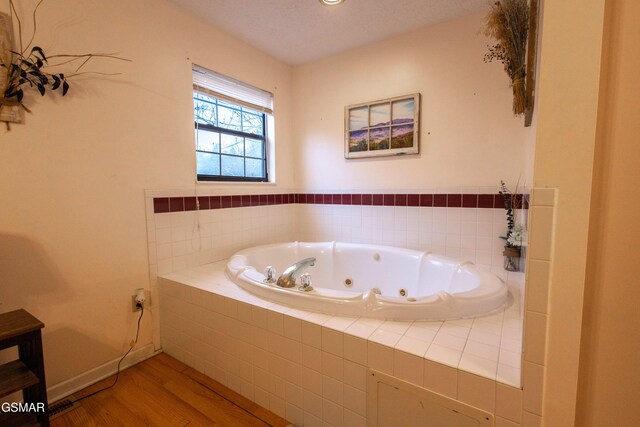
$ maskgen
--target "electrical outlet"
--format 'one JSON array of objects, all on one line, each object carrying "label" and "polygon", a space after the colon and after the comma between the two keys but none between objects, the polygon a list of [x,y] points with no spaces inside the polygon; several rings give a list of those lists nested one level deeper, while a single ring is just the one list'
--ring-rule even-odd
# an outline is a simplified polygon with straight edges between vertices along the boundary
[{"label": "electrical outlet", "polygon": [[[134,295],[131,297],[132,303],[132,311],[135,312],[140,311],[141,309],[141,307],[138,307],[137,304],[138,304],[136,300],[136,295]],[[144,303],[143,304],[144,306]]]}]

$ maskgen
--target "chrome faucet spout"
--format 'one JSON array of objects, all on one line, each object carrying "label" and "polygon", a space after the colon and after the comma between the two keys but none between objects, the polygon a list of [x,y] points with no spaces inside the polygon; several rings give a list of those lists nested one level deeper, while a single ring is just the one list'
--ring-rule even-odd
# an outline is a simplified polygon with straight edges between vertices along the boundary
[{"label": "chrome faucet spout", "polygon": [[315,265],[316,258],[310,257],[301,260],[289,267],[281,274],[276,283],[276,285],[285,288],[290,288],[295,287],[296,281],[304,272],[308,267]]}]

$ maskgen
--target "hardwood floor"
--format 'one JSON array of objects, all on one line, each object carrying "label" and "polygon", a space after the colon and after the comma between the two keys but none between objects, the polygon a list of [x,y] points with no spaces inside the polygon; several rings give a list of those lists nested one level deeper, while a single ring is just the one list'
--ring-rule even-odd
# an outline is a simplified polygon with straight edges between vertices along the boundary
[{"label": "hardwood floor", "polygon": [[[81,401],[79,406],[59,416],[51,421],[51,426],[57,427],[76,426],[221,426],[265,426],[284,427],[288,425],[287,421],[263,408],[208,377],[165,354],[161,353],[122,372],[116,386]],[[110,377],[69,397],[72,401],[113,383],[114,377]]]}]

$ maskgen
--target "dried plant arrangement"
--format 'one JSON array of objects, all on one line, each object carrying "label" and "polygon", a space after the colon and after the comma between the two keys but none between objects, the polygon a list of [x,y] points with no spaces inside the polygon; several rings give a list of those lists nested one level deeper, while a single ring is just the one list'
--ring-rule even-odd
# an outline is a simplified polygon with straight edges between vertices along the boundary
[{"label": "dried plant arrangement", "polygon": [[[8,130],[10,130],[10,122],[22,122],[21,115],[15,112],[16,108],[30,113],[31,111],[23,102],[25,91],[33,89],[38,91],[42,97],[48,91],[59,91],[64,97],[68,92],[70,88],[69,80],[84,74],[92,74],[110,76],[117,75],[121,73],[104,73],[93,71],[80,71],[91,60],[95,58],[105,58],[126,61],[130,60],[119,57],[114,53],[60,54],[46,56],[42,48],[34,44],[37,27],[37,21],[36,17],[38,9],[44,0],[40,0],[35,7],[32,15],[33,29],[29,42],[23,45],[23,36],[22,23],[17,13],[13,0],[9,0],[11,16],[1,14],[2,21],[6,26],[4,36],[0,42],[0,92],[0,121],[5,121]],[[18,30],[18,49],[14,50],[9,47],[12,43],[6,39],[13,35],[12,25],[15,20]],[[62,72],[62,66],[72,67],[71,72]],[[13,114],[7,114],[4,107],[14,109]]]},{"label": "dried plant arrangement", "polygon": [[489,50],[484,57],[485,62],[499,61],[504,65],[504,69],[510,79],[513,92],[513,111],[515,115],[523,115],[527,106],[525,91],[527,38],[529,25],[529,6],[527,0],[500,0],[493,4],[487,16],[485,35],[496,40],[496,44],[489,46]]}]

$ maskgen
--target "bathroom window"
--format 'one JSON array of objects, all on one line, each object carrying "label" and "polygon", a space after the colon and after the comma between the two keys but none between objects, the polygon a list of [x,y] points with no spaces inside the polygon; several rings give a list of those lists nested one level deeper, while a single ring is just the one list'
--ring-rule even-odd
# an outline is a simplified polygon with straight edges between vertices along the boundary
[{"label": "bathroom window", "polygon": [[268,143],[268,126],[273,126],[273,97],[271,93],[207,69],[193,65],[193,90],[197,177],[198,181],[233,181],[264,182],[268,181],[267,161]]}]

